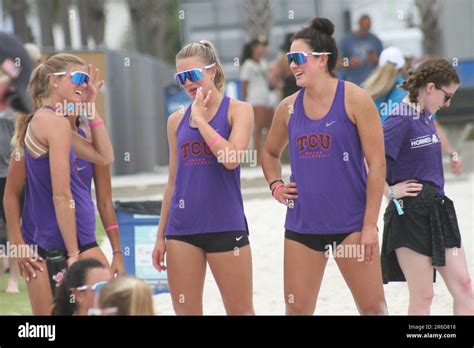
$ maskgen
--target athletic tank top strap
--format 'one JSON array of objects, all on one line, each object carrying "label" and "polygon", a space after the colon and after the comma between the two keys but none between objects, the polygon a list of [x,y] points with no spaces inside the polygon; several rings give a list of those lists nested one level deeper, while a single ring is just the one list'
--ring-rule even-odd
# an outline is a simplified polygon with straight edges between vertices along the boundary
[{"label": "athletic tank top strap", "polygon": [[25,141],[25,145],[29,151],[37,157],[42,157],[47,155],[48,153],[48,149],[43,145],[37,139],[34,135],[31,128],[31,122],[30,122],[27,127],[27,128],[24,141]]}]

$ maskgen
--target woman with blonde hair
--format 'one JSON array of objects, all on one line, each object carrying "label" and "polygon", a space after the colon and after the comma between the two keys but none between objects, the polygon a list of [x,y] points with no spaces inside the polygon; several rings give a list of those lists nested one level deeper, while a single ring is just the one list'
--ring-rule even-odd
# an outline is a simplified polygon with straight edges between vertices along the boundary
[{"label": "woman with blonde hair", "polygon": [[[25,163],[22,178],[9,173],[8,178],[27,182],[26,196],[23,213],[20,219],[19,199],[14,201],[6,212],[7,222],[12,243],[18,246],[26,244],[37,247],[37,254],[32,250],[30,254],[19,259],[20,267],[26,278],[34,314],[49,314],[52,301],[51,288],[55,291],[55,283],[59,281],[66,264],[69,266],[79,259],[92,257],[107,265],[107,260],[97,244],[95,233],[95,209],[89,191],[77,171],[78,157],[96,164],[107,165],[113,160],[113,150],[106,130],[95,109],[95,99],[103,83],[98,81],[98,68],[92,75],[92,66],[87,67],[83,59],[67,54],[56,54],[36,68],[31,77],[29,88],[29,94],[36,111],[32,114],[18,115],[15,133],[13,140],[15,149],[9,170],[14,171],[22,159]],[[61,111],[58,105],[88,105],[90,112],[88,116],[92,142],[71,130],[69,114]],[[15,184],[11,187],[21,186]]]},{"label": "woman with blonde hair", "polygon": [[[208,263],[218,285],[227,314],[253,314],[252,289],[252,263],[247,226],[240,187],[240,153],[247,150],[253,125],[253,111],[250,104],[224,96],[225,79],[223,70],[214,47],[210,42],[202,40],[198,43],[191,43],[183,47],[176,55],[177,81],[193,100],[192,104],[185,112],[177,111],[168,118],[168,137],[170,154],[169,177],[164,196],[158,233],[153,254],[153,266],[160,271],[168,268],[168,280],[175,313],[185,315],[201,315],[203,290],[206,270]],[[167,265],[164,265],[165,252]]]},{"label": "woman with blonde hair", "polygon": [[[132,277],[126,276],[114,280],[104,286],[96,297],[97,308],[94,308],[102,314],[128,315],[154,315],[152,293],[150,288],[147,283],[140,279]],[[93,310],[89,313],[94,314],[94,310]]]},{"label": "woman with blonde hair", "polygon": [[401,50],[396,47],[390,47],[383,50],[380,56],[377,69],[369,76],[367,80],[363,82],[362,86],[373,99],[380,114],[382,123],[383,123],[388,116],[393,104],[400,103],[406,94],[406,92],[398,86],[405,80],[402,75],[405,65],[405,59]]}]

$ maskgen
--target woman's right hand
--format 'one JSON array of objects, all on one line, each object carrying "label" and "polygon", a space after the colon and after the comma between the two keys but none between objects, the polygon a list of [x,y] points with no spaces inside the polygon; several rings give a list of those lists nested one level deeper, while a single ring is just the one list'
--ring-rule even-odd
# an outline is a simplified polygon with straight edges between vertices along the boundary
[{"label": "woman's right hand", "polygon": [[152,258],[153,266],[160,272],[166,270],[165,262],[165,258],[166,248],[165,239],[161,237],[157,237],[157,238],[154,249],[153,248]]},{"label": "woman's right hand", "polygon": [[291,203],[288,201],[293,200],[298,198],[297,193],[296,183],[294,182],[289,182],[281,188],[275,190],[274,194],[274,198],[279,202],[287,206]]},{"label": "woman's right hand", "polygon": [[398,199],[406,197],[416,197],[423,187],[423,185],[419,183],[415,180],[408,180],[401,182],[394,185],[392,187],[395,199]]},{"label": "woman's right hand", "polygon": [[20,275],[28,282],[33,278],[37,278],[37,272],[45,272],[45,261],[34,252],[29,246],[24,243],[16,243],[17,250],[28,250],[28,255],[25,255],[25,257],[18,257],[18,262],[20,270]]}]

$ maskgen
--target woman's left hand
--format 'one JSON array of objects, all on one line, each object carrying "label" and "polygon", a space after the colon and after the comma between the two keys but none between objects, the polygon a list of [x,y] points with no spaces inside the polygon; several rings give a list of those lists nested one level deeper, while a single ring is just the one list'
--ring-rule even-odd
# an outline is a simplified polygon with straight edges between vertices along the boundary
[{"label": "woman's left hand", "polygon": [[104,81],[102,80],[99,81],[99,69],[96,68],[94,72],[91,64],[89,64],[88,69],[88,73],[90,77],[87,87],[83,96],[83,102],[86,103],[91,103],[95,102],[95,100],[100,90],[104,84]]}]

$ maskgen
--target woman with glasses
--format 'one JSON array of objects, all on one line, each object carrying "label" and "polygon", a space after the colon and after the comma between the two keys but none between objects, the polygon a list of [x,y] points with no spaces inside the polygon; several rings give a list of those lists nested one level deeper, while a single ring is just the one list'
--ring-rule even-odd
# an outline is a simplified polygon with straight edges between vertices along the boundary
[{"label": "woman with glasses", "polygon": [[[51,287],[54,293],[57,280],[66,265],[70,265],[80,258],[93,257],[107,265],[107,260],[97,244],[95,233],[95,212],[89,189],[78,173],[78,157],[93,163],[105,165],[113,160],[113,152],[107,132],[95,109],[94,101],[103,81],[97,82],[98,69],[92,76],[92,66],[86,73],[85,63],[77,57],[66,54],[59,54],[49,58],[46,62],[35,69],[30,82],[29,93],[36,110],[33,114],[19,115],[14,139],[15,151],[12,162],[25,161],[22,182],[27,181],[25,204],[20,230],[20,208],[18,203],[6,214],[13,242],[18,245],[33,243],[38,249],[38,256],[32,251],[31,255],[20,260],[26,278],[31,302],[35,314],[50,313],[51,297]],[[92,112],[88,115],[92,141],[86,139],[71,129],[70,113],[59,108],[63,104],[80,106],[87,104]]]},{"label": "woman with glasses", "polygon": [[[202,299],[206,267],[208,263],[222,295],[227,314],[253,314],[252,291],[252,265],[247,226],[240,187],[240,154],[247,149],[253,124],[253,110],[249,104],[224,96],[225,79],[223,70],[213,45],[207,41],[188,44],[179,51],[176,57],[176,80],[193,100],[192,104],[185,112],[177,111],[169,117],[167,128],[170,153],[169,177],[164,196],[157,238],[153,254],[153,265],[160,271],[167,268],[169,285],[175,312],[179,315],[199,315],[203,314]],[[163,262],[166,252],[166,268]]]},{"label": "woman with glasses", "polygon": [[104,286],[112,279],[108,268],[96,259],[83,259],[73,264],[68,270],[61,282],[54,299],[52,315],[88,315],[89,310],[94,307],[94,300]]},{"label": "woman with glasses", "polygon": [[[277,201],[287,206],[284,252],[284,289],[287,315],[303,314],[310,315],[315,311],[317,299],[328,257],[332,254],[355,300],[358,311],[362,314],[383,314],[387,312],[383,288],[378,246],[377,221],[382,197],[385,169],[382,128],[376,107],[368,94],[356,85],[337,79],[333,73],[337,60],[338,51],[333,37],[334,25],[326,18],[317,18],[294,35],[290,51],[287,55],[289,65],[301,90],[282,100],[275,113],[274,120],[262,153],[262,166],[272,194]],[[285,184],[281,176],[281,154],[288,143],[289,147],[291,170],[290,182]],[[367,175],[364,159],[366,159],[369,171]]]},{"label": "woman with glasses", "polygon": [[424,63],[404,81],[402,87],[409,92],[400,107],[393,109],[389,117],[384,124],[385,148],[387,163],[387,181],[385,185],[385,195],[391,199],[384,216],[384,229],[382,251],[382,266],[384,282],[395,281],[407,281],[410,299],[408,313],[418,315],[430,314],[430,308],[433,298],[433,283],[436,279],[436,270],[440,273],[454,299],[453,308],[454,314],[474,314],[474,296],[453,202],[445,195],[441,143],[431,116],[443,107],[449,107],[450,102],[460,83],[456,70],[445,59],[432,59]]}]

